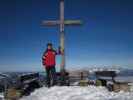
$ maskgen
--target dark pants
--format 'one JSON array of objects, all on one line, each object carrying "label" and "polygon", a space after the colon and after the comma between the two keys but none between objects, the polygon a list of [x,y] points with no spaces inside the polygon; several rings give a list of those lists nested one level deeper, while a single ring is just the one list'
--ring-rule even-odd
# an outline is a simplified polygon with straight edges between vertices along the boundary
[{"label": "dark pants", "polygon": [[55,85],[56,85],[56,71],[55,66],[47,66],[46,69],[46,76],[47,86],[49,87]]}]

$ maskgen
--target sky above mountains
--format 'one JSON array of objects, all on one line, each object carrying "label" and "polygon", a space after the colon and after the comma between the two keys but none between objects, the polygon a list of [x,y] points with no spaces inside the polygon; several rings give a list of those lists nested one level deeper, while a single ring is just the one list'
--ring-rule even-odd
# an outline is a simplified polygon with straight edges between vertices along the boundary
[{"label": "sky above mountains", "polygon": [[[133,27],[132,29],[133,23],[133,1],[131,0],[72,0],[65,0],[65,19],[79,19],[83,20],[83,25],[79,26],[71,26],[65,27],[66,45],[66,64],[67,68],[71,69],[73,67],[80,67],[110,65],[110,66],[114,65],[118,65],[128,67],[133,67],[133,44],[132,46],[133,40]],[[0,3],[0,63],[0,71],[12,71],[17,70],[22,71],[26,71],[43,70],[43,66],[41,64],[41,60],[42,54],[46,48],[47,42],[52,42],[57,49],[59,45],[59,31],[58,27],[45,27],[41,26],[41,21],[49,19],[59,19],[59,0],[1,0]],[[57,59],[57,69],[60,62],[60,55]]]}]

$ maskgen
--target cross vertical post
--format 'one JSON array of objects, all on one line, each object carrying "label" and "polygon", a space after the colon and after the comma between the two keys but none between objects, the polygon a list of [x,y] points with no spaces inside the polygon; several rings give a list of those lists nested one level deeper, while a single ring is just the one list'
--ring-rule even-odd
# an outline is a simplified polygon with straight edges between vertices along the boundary
[{"label": "cross vertical post", "polygon": [[61,66],[59,67],[61,67],[60,70],[61,71],[65,71],[65,39],[64,26],[64,0],[61,0],[60,3],[60,42],[61,52],[63,53],[62,57],[61,61],[62,59],[61,64]]}]

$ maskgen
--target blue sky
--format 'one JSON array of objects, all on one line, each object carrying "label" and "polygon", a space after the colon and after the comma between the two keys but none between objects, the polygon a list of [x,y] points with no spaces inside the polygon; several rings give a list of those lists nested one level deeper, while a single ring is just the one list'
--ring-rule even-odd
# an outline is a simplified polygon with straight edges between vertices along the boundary
[{"label": "blue sky", "polygon": [[[65,19],[79,19],[83,20],[83,26],[69,26],[65,28],[66,44],[66,64],[68,69],[79,67],[85,67],[89,66],[90,67],[94,65],[96,66],[107,65],[119,65],[127,67],[133,67],[133,27],[132,29],[133,23],[133,1],[131,0],[72,0],[65,0]],[[53,19],[59,19],[59,0],[0,0],[0,60],[0,71],[28,71],[43,70],[41,63],[41,57],[46,47],[47,42],[52,42],[55,48],[57,48],[59,44],[59,31],[58,27],[42,27],[40,24],[42,20]],[[60,57],[57,57],[57,66],[59,66],[60,61]]]}]

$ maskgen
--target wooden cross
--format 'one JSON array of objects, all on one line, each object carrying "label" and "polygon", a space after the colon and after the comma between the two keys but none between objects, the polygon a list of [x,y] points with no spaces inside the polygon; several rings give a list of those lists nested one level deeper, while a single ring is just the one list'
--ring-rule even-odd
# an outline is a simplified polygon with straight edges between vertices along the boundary
[{"label": "wooden cross", "polygon": [[42,21],[42,25],[47,26],[55,26],[59,25],[60,27],[60,43],[61,51],[63,54],[61,60],[60,70],[63,71],[65,71],[65,39],[64,26],[67,25],[79,25],[83,23],[79,20],[64,20],[64,0],[60,0],[60,19],[58,20],[52,20]]}]

